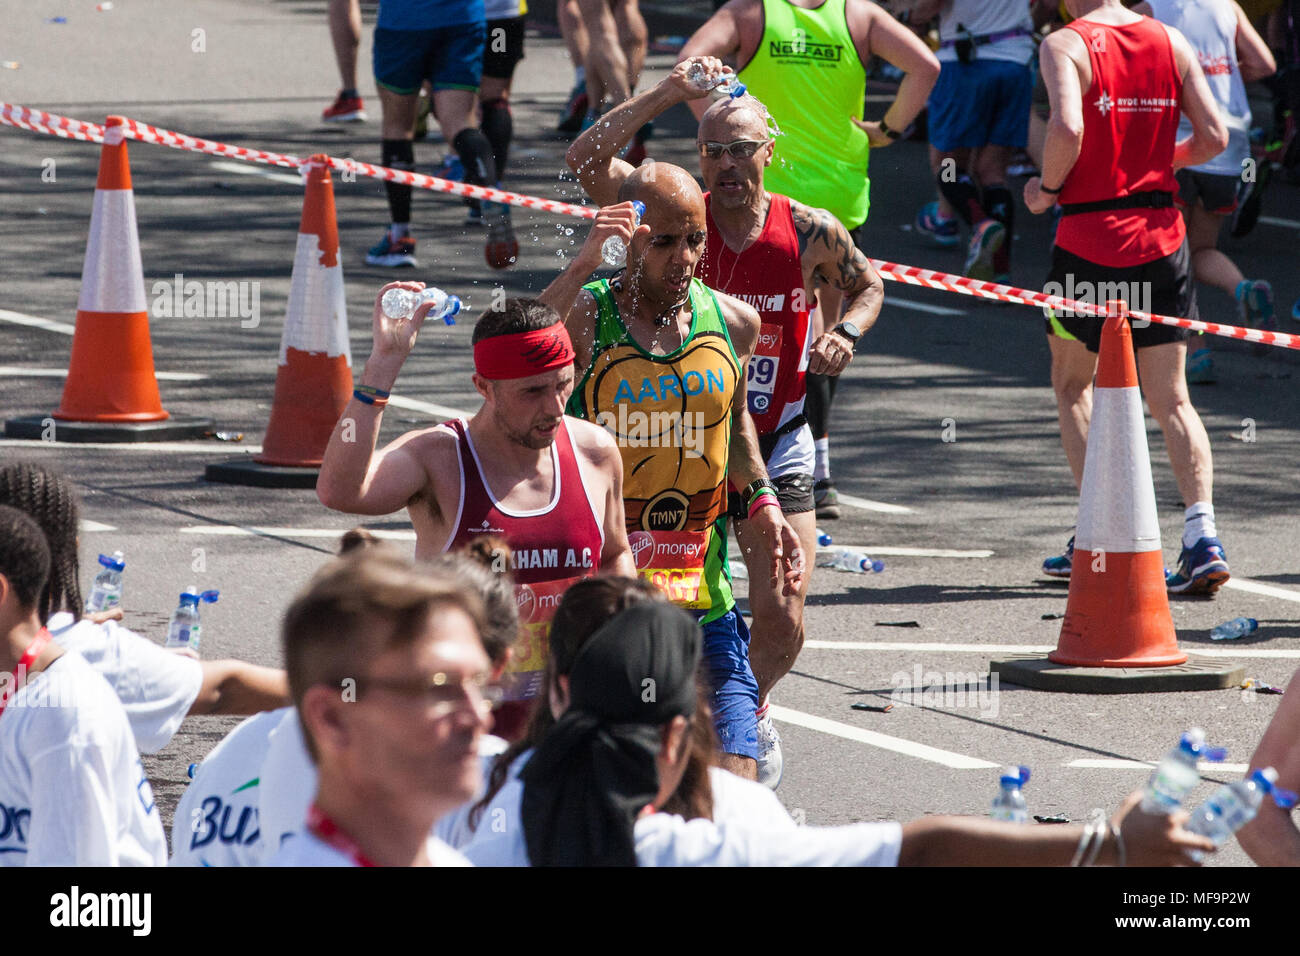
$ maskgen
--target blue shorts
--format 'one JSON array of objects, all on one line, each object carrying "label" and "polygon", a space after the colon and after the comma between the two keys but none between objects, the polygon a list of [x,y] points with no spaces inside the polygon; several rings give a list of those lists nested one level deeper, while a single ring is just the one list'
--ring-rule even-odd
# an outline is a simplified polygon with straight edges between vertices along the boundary
[{"label": "blue shorts", "polygon": [[758,755],[757,726],[758,686],[750,665],[749,656],[750,635],[746,624],[738,609],[733,608],[729,613],[702,626],[703,633],[702,664],[713,692],[712,706],[715,724],[722,752],[757,759]]},{"label": "blue shorts", "polygon": [[976,59],[973,63],[942,62],[940,75],[928,101],[928,131],[931,144],[938,150],[945,152],[988,145],[1022,148],[1026,145],[1034,78],[1029,66],[1009,61]]},{"label": "blue shorts", "polygon": [[425,80],[429,80],[434,90],[445,89],[477,90],[481,82],[486,36],[486,26],[484,21],[426,30],[395,30],[376,27],[373,39],[373,68],[377,84],[395,93],[416,94]]}]

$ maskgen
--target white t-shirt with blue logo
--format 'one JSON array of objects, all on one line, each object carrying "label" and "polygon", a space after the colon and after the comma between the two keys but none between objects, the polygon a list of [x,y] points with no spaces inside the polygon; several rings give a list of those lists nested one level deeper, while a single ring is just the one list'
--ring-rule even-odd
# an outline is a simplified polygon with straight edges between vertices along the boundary
[{"label": "white t-shirt with blue logo", "polygon": [[171,866],[255,866],[260,863],[264,850],[259,826],[260,780],[263,764],[270,746],[270,735],[293,709],[287,707],[255,715],[243,721],[218,743],[199,765],[176,810],[173,825]]},{"label": "white t-shirt with blue logo", "polygon": [[0,718],[0,866],[165,866],[167,849],[163,827],[125,711],[107,681],[74,651],[67,651],[15,693]]}]

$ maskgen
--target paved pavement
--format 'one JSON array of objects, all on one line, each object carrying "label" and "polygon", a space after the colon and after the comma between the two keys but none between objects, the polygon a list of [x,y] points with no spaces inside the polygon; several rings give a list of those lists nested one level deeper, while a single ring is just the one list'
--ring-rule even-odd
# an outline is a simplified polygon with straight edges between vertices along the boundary
[{"label": "paved pavement", "polygon": [[[787,758],[781,798],[811,824],[912,817],[935,812],[983,813],[996,788],[996,765],[1025,762],[1035,771],[1026,793],[1032,812],[1084,817],[1093,805],[1112,807],[1146,775],[1128,762],[1154,760],[1189,725],[1199,724],[1244,764],[1278,700],[1226,691],[1134,696],[1078,696],[983,685],[989,662],[1010,646],[1053,646],[1067,591],[1037,573],[1041,559],[1061,549],[1074,518],[1076,498],[1059,444],[1040,317],[1031,310],[891,285],[881,322],[863,341],[835,406],[832,468],[842,490],[868,503],[826,526],[838,543],[867,545],[888,563],[880,576],[817,572],[807,615],[810,645],[775,694]],[[114,112],[199,136],[302,155],[320,151],[378,161],[377,101],[368,124],[327,128],[316,120],[338,86],[321,2],[120,3],[108,14],[79,3],[30,3],[9,17],[0,59],[21,64],[0,74],[3,99],[96,121]],[[203,467],[241,450],[212,440],[162,448],[94,448],[2,441],[0,459],[23,454],[65,469],[85,495],[84,567],[101,551],[125,550],[128,623],[159,640],[177,593],[192,582],[222,589],[221,603],[205,608],[205,655],[277,663],[277,619],[292,594],[334,548],[330,536],[355,522],[321,508],[311,492],[238,489],[203,482]],[[174,278],[260,282],[260,322],[253,329],[232,318],[155,318],[152,328],[157,369],[200,377],[162,382],[164,404],[174,412],[207,415],[256,446],[267,421],[302,195],[292,175],[134,143],[130,148],[147,289]],[[1220,381],[1193,391],[1214,447],[1218,516],[1237,584],[1262,582],[1269,593],[1229,587],[1215,600],[1175,600],[1172,611],[1185,648],[1205,650],[1210,626],[1242,613],[1261,619],[1257,636],[1216,650],[1242,655],[1250,675],[1285,685],[1300,659],[1296,394],[1291,356],[1218,351]],[[0,415],[53,409],[71,338],[55,326],[73,322],[98,153],[96,147],[0,129],[1,308],[47,320],[46,328],[0,320]],[[480,232],[462,226],[459,202],[417,192],[414,219],[423,280],[450,288],[481,309],[499,284],[511,295],[540,292],[583,238],[581,223],[517,210],[522,261],[506,273],[491,272],[482,260]],[[525,193],[575,200],[552,129],[571,80],[562,47],[554,37],[532,36],[517,78],[515,146],[507,185]],[[905,226],[930,191],[924,144],[900,143],[872,158],[871,253],[880,258],[957,272],[962,253],[932,248]],[[385,415],[385,437],[474,406],[467,324],[426,330],[396,389],[408,402]],[[389,274],[360,264],[387,219],[382,185],[335,182],[355,366],[369,354],[369,302]],[[1300,293],[1293,255],[1300,215],[1293,186],[1272,193],[1268,221],[1230,248],[1290,304]],[[234,722],[194,718],[148,767],[168,815],[184,785],[186,772]],[[1182,511],[1158,431],[1148,426],[1167,561],[1174,561]],[[1020,211],[1014,280],[1033,286],[1046,274],[1049,225]],[[692,164],[688,119],[680,111],[660,122],[652,156]],[[1232,322],[1228,298],[1205,291],[1203,316]],[[417,147],[419,168],[429,172],[446,150],[441,143]],[[851,710],[852,702],[893,700],[890,714]],[[650,80],[663,76],[673,57],[656,53],[647,63]],[[409,526],[396,515],[366,526],[400,532]],[[912,692],[932,683],[950,690],[946,699]],[[1255,442],[1240,441],[1245,419],[1253,419]],[[984,689],[959,701],[969,678]],[[1219,862],[1246,862],[1235,846]],[[990,556],[934,556],[953,549]],[[369,25],[360,62],[369,63]]]}]

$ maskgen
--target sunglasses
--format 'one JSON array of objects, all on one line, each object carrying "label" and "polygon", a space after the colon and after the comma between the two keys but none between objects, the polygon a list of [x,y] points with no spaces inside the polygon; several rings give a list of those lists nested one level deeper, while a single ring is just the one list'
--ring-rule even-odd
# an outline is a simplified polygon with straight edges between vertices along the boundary
[{"label": "sunglasses", "polygon": [[432,707],[437,717],[449,715],[467,704],[476,711],[487,712],[504,697],[502,689],[491,683],[489,675],[480,673],[465,680],[440,672],[423,679],[384,679],[372,677],[361,677],[356,683],[358,694],[364,694],[367,690],[380,689],[411,698],[421,698]]},{"label": "sunglasses", "polygon": [[728,153],[737,159],[747,159],[754,156],[758,149],[768,144],[771,140],[738,140],[727,144],[712,142],[704,142],[698,144],[700,155],[709,159],[718,159],[724,153]]}]

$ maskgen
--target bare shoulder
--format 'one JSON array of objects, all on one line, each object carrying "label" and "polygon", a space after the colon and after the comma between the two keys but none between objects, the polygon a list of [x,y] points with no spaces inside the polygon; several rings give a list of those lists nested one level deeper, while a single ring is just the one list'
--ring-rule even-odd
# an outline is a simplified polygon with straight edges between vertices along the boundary
[{"label": "bare shoulder", "polygon": [[761,319],[758,311],[741,300],[714,289],[721,312],[734,346],[742,356],[747,356],[752,350],[760,329]]},{"label": "bare shoulder", "polygon": [[384,449],[385,452],[400,449],[413,457],[423,465],[428,472],[437,473],[438,467],[454,460],[457,455],[458,437],[448,423],[441,423],[430,427],[411,431],[397,438]]},{"label": "bare shoulder", "polygon": [[570,416],[565,416],[564,421],[576,453],[588,462],[598,473],[611,477],[621,466],[621,459],[619,449],[612,435],[604,428],[590,422]]},{"label": "bare shoulder", "polygon": [[829,246],[829,236],[836,231],[836,227],[843,228],[835,217],[827,210],[809,206],[792,199],[790,203],[792,220],[795,228],[801,257],[813,246],[820,244]]}]

